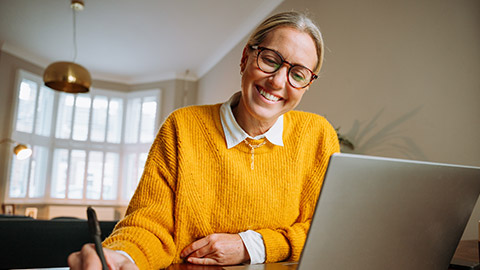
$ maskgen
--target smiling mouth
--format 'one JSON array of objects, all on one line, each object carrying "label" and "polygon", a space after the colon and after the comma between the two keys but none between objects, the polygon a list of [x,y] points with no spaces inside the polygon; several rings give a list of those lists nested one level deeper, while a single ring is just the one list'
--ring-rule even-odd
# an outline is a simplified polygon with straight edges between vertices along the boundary
[{"label": "smiling mouth", "polygon": [[275,102],[279,101],[281,98],[268,93],[269,92],[267,92],[262,89],[257,87],[258,92],[266,99],[270,101]]}]

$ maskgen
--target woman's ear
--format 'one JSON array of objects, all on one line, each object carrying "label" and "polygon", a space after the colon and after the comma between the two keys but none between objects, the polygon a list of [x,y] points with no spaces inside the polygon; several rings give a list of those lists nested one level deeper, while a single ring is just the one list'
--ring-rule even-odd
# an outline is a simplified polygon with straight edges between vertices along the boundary
[{"label": "woman's ear", "polygon": [[243,50],[240,66],[241,68],[240,72],[243,73],[246,67],[247,61],[248,61],[249,51],[248,46],[245,46]]}]

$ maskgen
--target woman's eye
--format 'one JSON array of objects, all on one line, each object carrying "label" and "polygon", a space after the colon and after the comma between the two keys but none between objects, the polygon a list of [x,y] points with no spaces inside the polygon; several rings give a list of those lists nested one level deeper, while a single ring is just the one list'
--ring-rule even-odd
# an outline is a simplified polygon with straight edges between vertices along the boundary
[{"label": "woman's eye", "polygon": [[264,63],[268,65],[269,66],[276,68],[278,68],[280,66],[280,62],[276,59],[271,57],[265,57],[263,58],[262,58]]},{"label": "woman's eye", "polygon": [[294,80],[297,81],[304,81],[306,80],[306,76],[304,76],[304,74],[300,72],[292,72],[292,75],[291,75]]}]

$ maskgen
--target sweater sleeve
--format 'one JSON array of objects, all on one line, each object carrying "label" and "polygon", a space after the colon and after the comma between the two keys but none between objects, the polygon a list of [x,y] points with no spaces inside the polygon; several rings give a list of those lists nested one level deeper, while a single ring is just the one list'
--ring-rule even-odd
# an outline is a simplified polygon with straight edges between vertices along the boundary
[{"label": "sweater sleeve", "polygon": [[174,221],[174,209],[176,169],[176,135],[174,121],[170,116],[162,126],[150,150],[141,179],[127,209],[125,217],[116,225],[114,232],[104,241],[103,246],[116,250],[121,250],[129,254],[140,269],[157,269],[166,267],[172,263],[176,247],[173,239]]},{"label": "sweater sleeve", "polygon": [[300,214],[295,223],[290,226],[273,229],[262,229],[256,231],[262,235],[265,246],[266,256],[265,263],[288,260],[289,261],[298,261],[304,246],[308,232],[315,209],[316,204],[323,182],[330,157],[333,153],[340,152],[339,141],[335,130],[329,124],[324,130],[321,143],[316,154],[316,162],[315,170],[308,176],[309,180],[304,187],[301,195]]}]

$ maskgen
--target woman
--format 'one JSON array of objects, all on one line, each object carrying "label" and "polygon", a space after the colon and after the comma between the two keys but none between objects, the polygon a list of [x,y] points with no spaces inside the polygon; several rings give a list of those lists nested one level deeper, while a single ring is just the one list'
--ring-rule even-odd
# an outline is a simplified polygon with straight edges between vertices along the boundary
[{"label": "woman", "polygon": [[[156,269],[185,261],[196,264],[216,264],[223,265],[298,260],[304,244],[330,155],[340,150],[336,132],[323,117],[310,113],[293,111],[312,82],[316,79],[323,61],[323,42],[318,28],[304,15],[296,12],[286,12],[269,17],[255,30],[244,49],[240,64],[242,77],[241,91],[224,104],[182,108],[172,113],[162,126],[151,148],[142,178],[127,210],[125,218],[119,222],[114,231],[104,242],[107,260],[111,268],[125,268]],[[100,265],[92,245],[85,245],[81,252],[73,253],[69,258],[69,265],[74,269],[82,269],[89,265]]]}]

